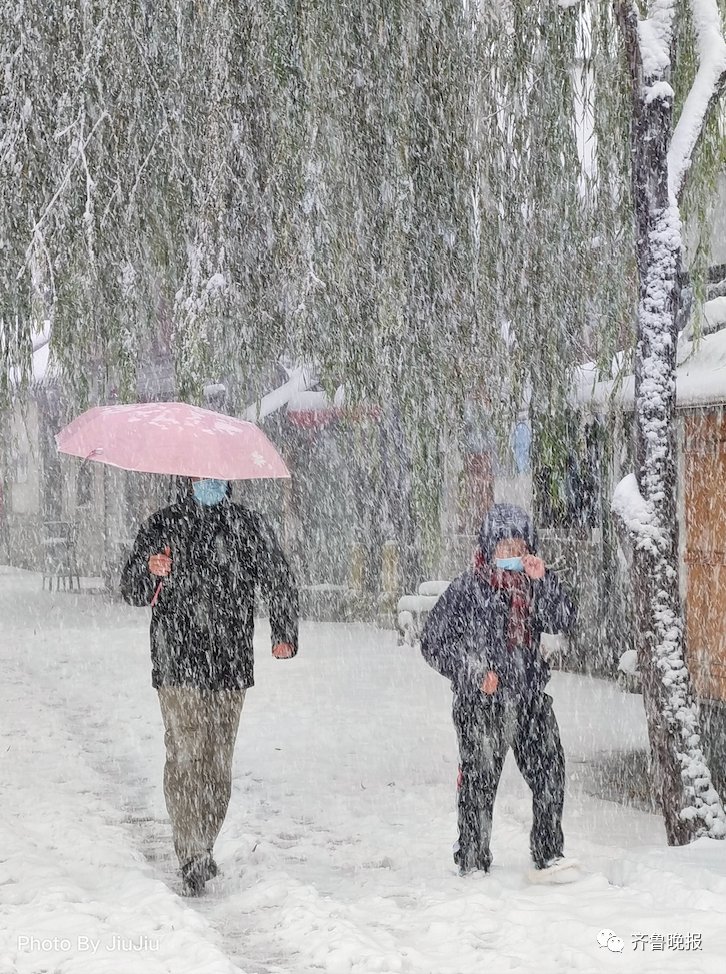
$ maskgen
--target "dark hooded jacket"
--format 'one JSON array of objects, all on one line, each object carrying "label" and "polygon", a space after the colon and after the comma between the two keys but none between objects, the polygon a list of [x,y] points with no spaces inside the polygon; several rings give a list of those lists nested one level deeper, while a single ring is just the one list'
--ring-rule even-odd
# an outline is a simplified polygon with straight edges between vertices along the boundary
[{"label": "dark hooded jacket", "polygon": [[[542,691],[549,678],[549,667],[539,651],[541,633],[571,632],[576,616],[574,605],[554,573],[548,570],[542,580],[530,580],[532,605],[530,646],[510,649],[507,644],[509,598],[506,592],[494,588],[475,570],[470,570],[455,578],[429,613],[421,639],[422,655],[432,667],[451,680],[454,692],[459,696],[479,698],[481,682],[491,669],[500,678],[497,694],[530,699]],[[530,520],[524,511],[510,505],[495,505],[484,520],[479,537],[479,550],[486,561],[491,562],[496,545],[505,538],[523,538],[533,554],[536,549],[536,536]]]},{"label": "dark hooded jacket", "polygon": [[228,500],[210,507],[202,506],[190,497],[155,513],[141,528],[121,576],[121,593],[131,605],[149,606],[160,579],[148,571],[148,556],[171,549],[172,573],[164,578],[156,605],[152,609],[151,627],[152,683],[154,687],[187,686],[213,690],[246,688],[253,685],[254,590],[258,585],[268,604],[273,644],[290,643],[297,652],[298,626],[298,594],[292,572],[272,531],[262,516]]}]

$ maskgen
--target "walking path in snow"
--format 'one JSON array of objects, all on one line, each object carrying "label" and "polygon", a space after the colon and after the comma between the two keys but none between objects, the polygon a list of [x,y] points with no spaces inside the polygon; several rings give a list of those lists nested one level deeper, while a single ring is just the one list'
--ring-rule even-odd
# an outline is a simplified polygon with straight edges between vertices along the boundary
[{"label": "walking path in snow", "polygon": [[[532,886],[527,883],[530,798],[509,757],[495,808],[492,874],[459,879],[454,867],[456,751],[447,682],[428,668],[415,648],[397,646],[394,634],[359,625],[304,624],[298,659],[273,661],[266,624],[258,626],[256,685],[247,695],[236,752],[232,806],[216,850],[222,873],[200,901],[181,900],[162,791],[163,733],[156,695],[151,689],[146,612],[104,602],[97,595],[41,592],[39,576],[0,568],[0,974],[282,974],[402,972],[413,974],[477,974],[489,972],[720,972],[726,963],[726,844],[705,840],[683,849],[666,848],[660,818],[587,796],[584,771],[594,755],[646,746],[641,700],[603,681],[557,673],[550,684],[568,761],[568,796],[565,813],[566,851],[587,865],[586,877],[571,886]],[[622,954],[598,945],[598,932],[609,929],[624,942]]]}]

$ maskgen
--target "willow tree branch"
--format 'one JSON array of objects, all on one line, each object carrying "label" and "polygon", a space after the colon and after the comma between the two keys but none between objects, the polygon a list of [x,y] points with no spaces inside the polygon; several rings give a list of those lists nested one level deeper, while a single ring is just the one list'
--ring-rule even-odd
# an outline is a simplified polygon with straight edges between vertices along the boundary
[{"label": "willow tree branch", "polygon": [[43,224],[68,184],[78,162],[82,159],[85,149],[93,138],[98,127],[110,116],[104,111],[94,125],[85,142],[80,140],[78,150],[67,169],[56,191],[32,229],[31,234],[32,238],[26,250],[24,262],[15,279],[19,281],[25,272],[32,256],[35,240]]},{"label": "willow tree branch", "polygon": [[639,21],[639,14],[635,0],[615,0],[614,4],[616,17],[622,33],[631,79],[634,86],[639,84],[642,77],[642,54],[638,29]]},{"label": "willow tree branch", "polygon": [[687,96],[673,134],[668,155],[669,177],[669,189],[675,199],[679,201],[683,194],[694,155],[702,136],[710,115],[726,89],[726,42],[723,36],[717,0],[690,0],[690,4],[696,36],[699,65],[693,84]]}]

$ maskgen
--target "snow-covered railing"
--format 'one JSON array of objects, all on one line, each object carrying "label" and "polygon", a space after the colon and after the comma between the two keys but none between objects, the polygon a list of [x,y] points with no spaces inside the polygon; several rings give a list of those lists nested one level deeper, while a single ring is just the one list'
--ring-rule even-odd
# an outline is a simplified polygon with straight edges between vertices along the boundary
[{"label": "snow-covered railing", "polygon": [[400,641],[413,646],[420,638],[427,614],[431,610],[450,583],[449,581],[437,580],[424,582],[419,585],[418,594],[412,595],[406,595],[399,599],[397,606],[397,621]]}]

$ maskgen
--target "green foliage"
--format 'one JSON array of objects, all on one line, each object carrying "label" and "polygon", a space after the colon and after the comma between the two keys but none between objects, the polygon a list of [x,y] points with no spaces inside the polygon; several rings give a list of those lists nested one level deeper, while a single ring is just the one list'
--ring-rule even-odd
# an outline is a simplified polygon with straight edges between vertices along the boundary
[{"label": "green foliage", "polygon": [[592,259],[589,285],[595,298],[590,309],[594,341],[593,356],[605,378],[610,376],[614,353],[633,348],[637,291],[630,169],[629,141],[632,112],[630,84],[619,28],[615,20],[612,4],[592,2],[586,6],[591,28],[583,62],[584,107],[593,120],[593,168],[587,180],[586,189],[591,222]]},{"label": "green foliage", "polygon": [[[80,404],[115,387],[123,399],[134,398],[137,367],[157,344],[168,345],[174,355],[178,395],[197,402],[209,377],[237,372],[247,389],[278,356],[317,363],[326,384],[345,382],[349,402],[383,402],[400,416],[414,476],[414,507],[427,525],[437,517],[438,437],[444,427],[456,441],[467,397],[482,401],[503,445],[521,404],[529,400],[555,482],[563,482],[569,446],[566,416],[572,368],[592,358],[608,373],[613,353],[631,344],[635,286],[628,152],[629,92],[621,45],[610,4],[590,2],[564,9],[549,0],[516,0],[498,5],[473,5],[454,0],[375,0],[353,7],[313,0],[108,1],[101,3],[20,1],[0,6],[0,44],[6,69],[0,96],[0,357],[0,402],[9,397],[8,366],[29,378],[32,332],[52,322],[52,353],[70,401]],[[724,161],[723,116],[708,131],[686,209],[702,222],[711,178]],[[679,100],[695,70],[689,24],[681,12],[679,73],[674,82]]]}]

